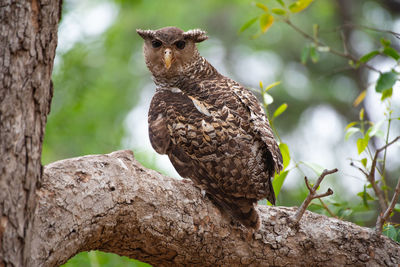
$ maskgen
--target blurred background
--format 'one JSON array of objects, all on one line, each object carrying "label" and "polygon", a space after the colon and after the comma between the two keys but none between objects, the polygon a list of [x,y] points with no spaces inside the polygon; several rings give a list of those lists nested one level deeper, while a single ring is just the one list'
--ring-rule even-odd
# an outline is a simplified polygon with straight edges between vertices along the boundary
[{"label": "blurred background", "polygon": [[[151,147],[147,133],[147,111],[155,88],[145,64],[142,52],[143,41],[136,33],[136,29],[156,29],[167,26],[176,26],[185,30],[200,28],[208,32],[209,39],[198,45],[200,52],[223,74],[230,77],[248,87],[259,91],[259,82],[267,85],[277,81],[282,83],[269,91],[275,101],[267,107],[272,112],[283,103],[288,103],[288,109],[273,122],[283,142],[289,145],[292,160],[290,166],[291,170],[278,197],[278,205],[291,206],[300,205],[307,193],[303,179],[306,174],[312,181],[317,177],[314,171],[301,161],[316,168],[338,168],[339,172],[326,178],[321,187],[321,192],[331,187],[336,194],[324,200],[336,216],[366,226],[374,226],[378,207],[374,201],[370,201],[367,207],[358,193],[366,190],[367,181],[361,173],[350,165],[351,159],[361,159],[357,152],[356,138],[352,137],[345,141],[345,128],[350,122],[358,120],[360,109],[364,107],[366,119],[376,122],[384,119],[388,104],[380,102],[380,96],[374,90],[378,74],[365,68],[355,70],[349,67],[348,60],[319,50],[317,63],[310,61],[303,65],[301,61],[301,51],[311,43],[286,24],[278,21],[263,35],[259,35],[260,26],[256,23],[242,33],[238,31],[245,23],[262,12],[253,1],[233,0],[196,0],[192,1],[130,0],[64,0],[62,19],[59,28],[59,38],[53,74],[54,96],[46,130],[43,149],[43,164],[66,158],[90,154],[108,153],[120,149],[131,149],[142,164],[170,176],[179,177],[166,156],[157,155]],[[304,11],[291,17],[292,22],[304,31],[312,35],[314,23],[320,25],[319,37],[329,46],[341,51],[346,49],[357,58],[379,47],[381,37],[391,40],[392,46],[398,50],[399,39],[388,33],[352,26],[359,25],[400,32],[400,2],[393,0],[374,1],[370,0],[316,0]],[[147,266],[142,263],[115,255],[97,252],[84,252],[71,259],[65,266]],[[388,186],[393,188],[400,174],[400,146],[395,144],[387,151],[386,175]],[[369,63],[382,71],[389,71],[396,63],[393,59],[377,56]],[[400,89],[395,84],[390,102],[394,117],[400,117]],[[392,122],[389,140],[400,134],[399,120]],[[363,90],[367,91],[365,100],[356,108],[352,103]],[[328,215],[318,201],[309,209]],[[382,146],[383,140],[374,137],[371,149]],[[259,1],[267,5],[278,5],[276,0]],[[387,122],[383,122],[381,130],[387,129]],[[289,4],[295,1],[285,0]]]}]

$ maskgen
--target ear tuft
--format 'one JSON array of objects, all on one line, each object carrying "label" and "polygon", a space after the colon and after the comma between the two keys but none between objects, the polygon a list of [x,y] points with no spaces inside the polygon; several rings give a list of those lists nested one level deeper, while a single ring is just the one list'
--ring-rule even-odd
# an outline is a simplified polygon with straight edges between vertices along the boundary
[{"label": "ear tuft", "polygon": [[151,30],[146,30],[136,29],[136,31],[142,38],[146,40],[146,39],[150,39],[154,38],[155,34],[155,31]]},{"label": "ear tuft", "polygon": [[183,34],[185,39],[190,39],[194,41],[195,42],[201,42],[209,38],[207,36],[205,31],[198,29],[192,29],[194,30],[190,30],[184,33]]}]

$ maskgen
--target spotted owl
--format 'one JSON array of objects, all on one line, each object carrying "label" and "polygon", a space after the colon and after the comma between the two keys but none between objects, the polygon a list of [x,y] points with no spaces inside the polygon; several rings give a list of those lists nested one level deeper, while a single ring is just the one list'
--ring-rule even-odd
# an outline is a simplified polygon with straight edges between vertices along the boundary
[{"label": "spotted owl", "polygon": [[274,205],[275,197],[271,181],[275,172],[282,170],[282,156],[264,112],[255,96],[247,89],[233,80],[222,75],[204,58],[198,52],[196,44],[207,39],[206,32],[198,29],[186,31],[173,27],[167,27],[157,30],[136,30],[144,40],[144,54],[147,67],[151,71],[156,87],[156,92],[151,101],[148,117],[150,142],[158,154],[167,154],[177,172],[184,178],[191,178],[222,211],[227,213],[248,228],[259,229],[260,221],[255,206],[258,200],[266,198]]}]

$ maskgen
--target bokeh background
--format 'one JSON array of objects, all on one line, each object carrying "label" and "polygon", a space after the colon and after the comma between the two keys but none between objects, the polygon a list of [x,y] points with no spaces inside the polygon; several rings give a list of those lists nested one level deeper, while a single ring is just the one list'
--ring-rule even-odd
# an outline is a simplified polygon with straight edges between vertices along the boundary
[{"label": "bokeh background", "polygon": [[[325,200],[338,217],[368,226],[373,225],[377,215],[377,206],[371,201],[372,208],[363,208],[362,199],[357,195],[367,183],[364,177],[355,169],[350,166],[350,159],[359,159],[355,137],[345,141],[345,128],[347,124],[358,119],[360,109],[364,108],[368,119],[374,121],[383,119],[386,106],[380,102],[380,96],[373,90],[378,74],[364,69],[356,70],[349,68],[348,60],[320,51],[318,62],[301,63],[301,50],[310,43],[286,24],[276,21],[266,34],[254,38],[261,30],[257,23],[240,34],[239,30],[245,22],[263,12],[252,1],[238,0],[195,0],[191,1],[133,0],[64,0],[62,19],[59,28],[59,38],[53,76],[55,91],[43,145],[43,164],[66,158],[90,154],[108,153],[120,149],[131,149],[143,165],[171,176],[179,177],[166,156],[157,155],[151,147],[147,134],[147,111],[155,88],[144,62],[142,51],[142,40],[136,33],[136,29],[156,29],[167,26],[177,26],[185,30],[199,28],[208,31],[209,39],[198,45],[201,54],[209,60],[221,73],[232,78],[246,86],[258,90],[260,81],[265,85],[281,80],[280,85],[269,91],[275,101],[268,107],[272,111],[284,102],[288,104],[287,110],[275,120],[275,125],[283,141],[289,145],[292,159],[290,172],[279,195],[278,204],[287,206],[300,205],[307,192],[303,180],[304,174],[313,180],[316,176],[313,170],[300,162],[306,162],[329,169],[338,168],[340,173],[325,178],[321,190],[331,187],[335,194]],[[348,49],[356,58],[377,48],[381,37],[391,40],[396,50],[400,42],[393,35],[357,27],[348,27],[353,24],[400,32],[400,4],[393,0],[374,1],[370,0],[315,0],[305,11],[292,17],[292,22],[311,35],[314,23],[319,25],[321,40],[338,50]],[[142,263],[115,255],[97,252],[84,252],[71,259],[65,266],[147,266]],[[387,152],[387,173],[388,185],[393,187],[400,173],[400,145],[393,145]],[[393,60],[378,56],[370,63],[383,71],[389,70],[393,65]],[[395,117],[400,117],[400,89],[395,85],[391,102]],[[357,108],[351,104],[363,90],[367,90],[366,99]],[[394,137],[400,134],[399,122],[394,122],[389,136]],[[317,202],[309,208],[321,213],[326,213]],[[259,1],[267,5],[277,5],[275,0]],[[377,138],[371,145],[378,147],[384,144]],[[349,26],[342,28],[337,27],[344,24]]]}]

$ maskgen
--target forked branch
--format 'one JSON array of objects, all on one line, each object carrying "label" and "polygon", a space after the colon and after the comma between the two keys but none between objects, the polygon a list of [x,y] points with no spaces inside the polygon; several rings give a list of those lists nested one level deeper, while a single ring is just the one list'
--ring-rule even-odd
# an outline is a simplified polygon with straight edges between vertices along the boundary
[{"label": "forked branch", "polygon": [[395,189],[395,191],[390,204],[389,206],[384,213],[382,212],[378,217],[376,224],[376,232],[380,234],[382,233],[382,229],[384,224],[387,220],[392,212],[399,197],[400,193],[400,177],[399,177],[397,185]]},{"label": "forked branch", "polygon": [[305,177],[305,182],[308,189],[310,193],[309,194],[303,202],[302,204],[297,211],[294,217],[294,222],[299,222],[308,206],[312,200],[318,198],[322,198],[326,196],[332,195],[333,193],[332,189],[330,187],[325,193],[321,194],[316,193],[319,186],[322,181],[325,177],[325,176],[336,172],[339,170],[336,168],[332,170],[329,170],[325,169],[322,173],[312,188],[310,184],[309,183],[307,177]]},{"label": "forked branch", "polygon": [[375,151],[374,157],[372,161],[371,168],[369,173],[352,163],[350,165],[356,168],[362,172],[364,174],[371,185],[373,189],[375,194],[378,198],[378,200],[382,213],[388,209],[388,204],[386,201],[382,190],[378,185],[375,180],[375,173],[376,167],[378,160],[379,153],[383,151],[388,147],[393,144],[400,140],[400,136],[398,136],[390,142],[386,144],[380,148]]}]

